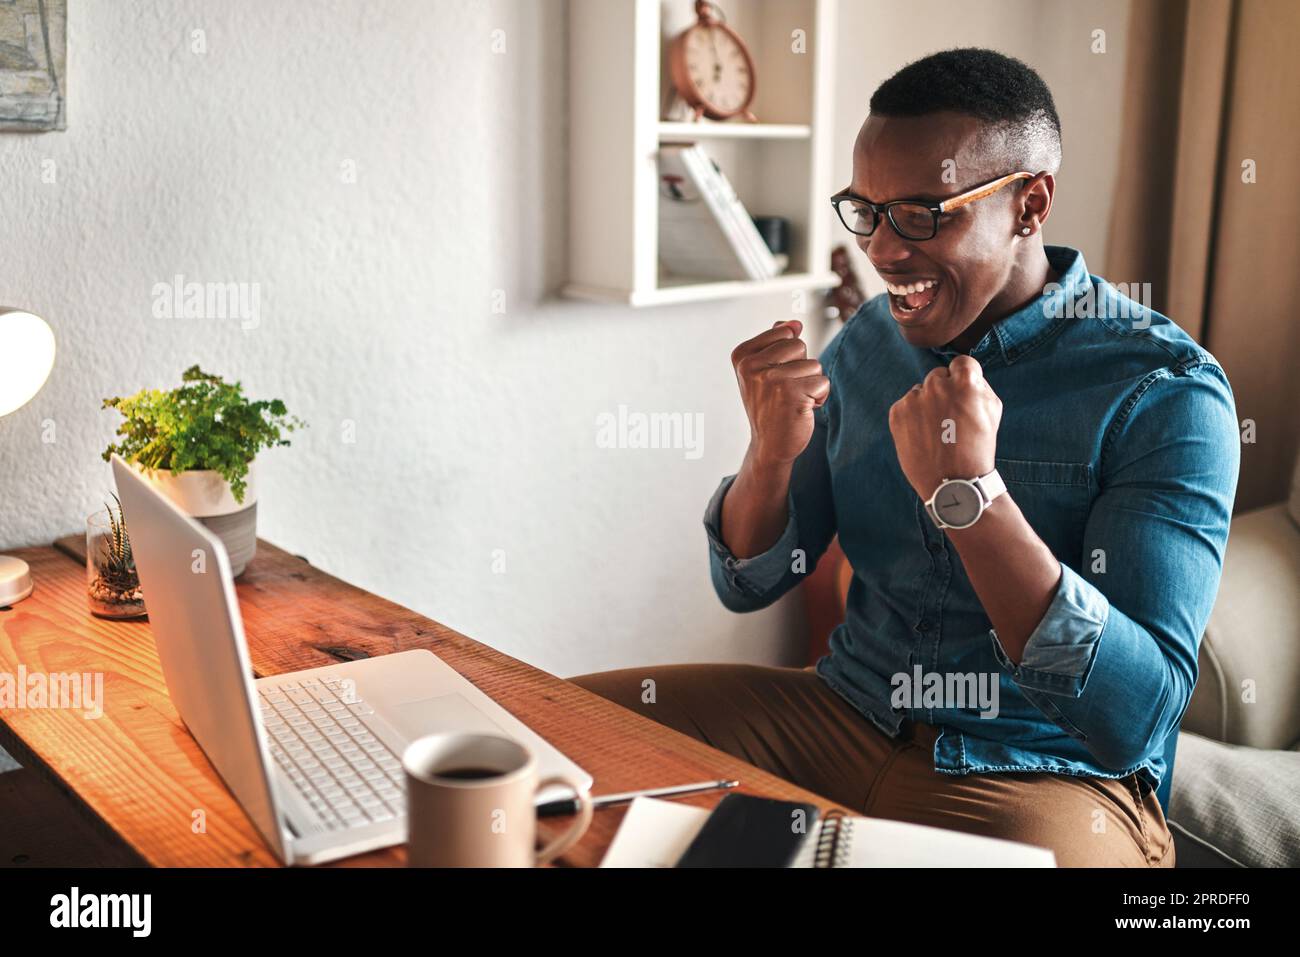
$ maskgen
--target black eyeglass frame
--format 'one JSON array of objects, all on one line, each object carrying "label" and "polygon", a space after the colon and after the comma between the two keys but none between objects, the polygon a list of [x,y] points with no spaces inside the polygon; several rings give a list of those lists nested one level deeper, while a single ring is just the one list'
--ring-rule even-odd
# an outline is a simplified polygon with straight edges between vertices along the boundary
[{"label": "black eyeglass frame", "polygon": [[[974,187],[960,194],[938,202],[913,199],[903,199],[877,204],[846,189],[834,195],[830,199],[840,221],[854,235],[869,237],[877,231],[882,213],[896,234],[909,241],[923,241],[934,238],[937,232],[940,215],[962,207],[993,194],[1011,182],[1024,179],[1032,179],[1037,175],[1024,171],[1018,171]],[[920,236],[907,235],[893,218],[893,207],[904,205],[925,208],[931,213],[931,227],[928,235]],[[870,231],[863,232],[850,226],[840,207],[846,201],[851,201],[871,209],[874,214]]]}]

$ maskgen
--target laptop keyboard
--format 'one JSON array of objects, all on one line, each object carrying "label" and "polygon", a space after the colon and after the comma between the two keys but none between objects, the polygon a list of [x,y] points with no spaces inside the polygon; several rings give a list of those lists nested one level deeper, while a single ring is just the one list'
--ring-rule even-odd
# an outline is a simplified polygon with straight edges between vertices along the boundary
[{"label": "laptop keyboard", "polygon": [[363,718],[375,712],[354,693],[353,682],[327,677],[259,686],[260,703],[272,755],[331,832],[403,818],[406,813],[404,772],[400,760],[369,731]]}]

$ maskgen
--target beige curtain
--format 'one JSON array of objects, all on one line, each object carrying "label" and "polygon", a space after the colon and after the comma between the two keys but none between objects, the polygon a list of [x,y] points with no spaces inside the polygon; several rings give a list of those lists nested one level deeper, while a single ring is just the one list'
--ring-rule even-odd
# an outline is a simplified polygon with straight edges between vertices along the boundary
[{"label": "beige curtain", "polygon": [[1120,171],[1110,227],[1105,277],[1114,282],[1151,282],[1153,306],[1182,326],[1218,358],[1232,383],[1239,419],[1254,421],[1254,443],[1243,443],[1237,511],[1284,500],[1300,440],[1300,369],[1296,341],[1300,336],[1300,51],[1300,3],[1295,0],[1134,0],[1130,17]]}]

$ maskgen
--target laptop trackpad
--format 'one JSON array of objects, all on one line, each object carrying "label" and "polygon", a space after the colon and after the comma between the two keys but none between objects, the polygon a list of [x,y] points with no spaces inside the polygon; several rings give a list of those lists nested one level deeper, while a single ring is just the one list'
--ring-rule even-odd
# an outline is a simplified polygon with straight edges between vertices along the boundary
[{"label": "laptop trackpad", "polygon": [[383,715],[402,735],[411,740],[424,735],[450,731],[490,733],[509,736],[494,722],[461,695],[453,693],[445,695],[415,700],[383,708]]}]

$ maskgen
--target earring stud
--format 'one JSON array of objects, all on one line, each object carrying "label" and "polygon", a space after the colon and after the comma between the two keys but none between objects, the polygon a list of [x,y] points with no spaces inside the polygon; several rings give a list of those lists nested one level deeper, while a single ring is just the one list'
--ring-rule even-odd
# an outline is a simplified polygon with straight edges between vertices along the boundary
[{"label": "earring stud", "polygon": [[1021,235],[1028,236],[1031,231],[1030,227],[1026,226],[1021,229]]}]

